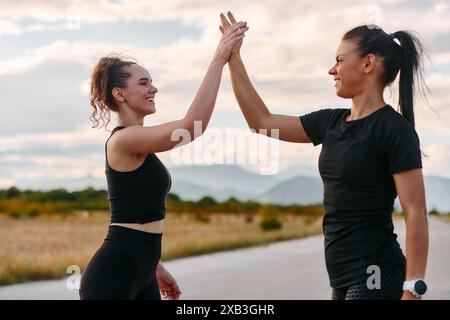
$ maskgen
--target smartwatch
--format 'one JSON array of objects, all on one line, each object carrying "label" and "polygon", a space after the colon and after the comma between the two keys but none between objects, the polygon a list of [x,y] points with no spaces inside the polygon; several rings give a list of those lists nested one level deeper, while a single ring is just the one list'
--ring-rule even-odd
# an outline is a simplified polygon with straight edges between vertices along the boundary
[{"label": "smartwatch", "polygon": [[424,280],[422,279],[414,279],[416,280],[405,281],[403,285],[403,290],[407,290],[411,292],[414,296],[419,297],[423,296],[427,291],[427,286]]}]

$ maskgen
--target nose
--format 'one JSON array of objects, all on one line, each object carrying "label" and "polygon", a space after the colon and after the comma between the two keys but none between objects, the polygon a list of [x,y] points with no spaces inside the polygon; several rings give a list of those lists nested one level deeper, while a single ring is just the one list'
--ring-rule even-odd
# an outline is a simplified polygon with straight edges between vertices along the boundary
[{"label": "nose", "polygon": [[150,86],[150,93],[152,93],[156,94],[158,91],[158,90],[155,86],[151,85]]},{"label": "nose", "polygon": [[333,66],[330,70],[329,68],[328,74],[330,75],[334,75],[338,72],[336,72],[336,68]]}]

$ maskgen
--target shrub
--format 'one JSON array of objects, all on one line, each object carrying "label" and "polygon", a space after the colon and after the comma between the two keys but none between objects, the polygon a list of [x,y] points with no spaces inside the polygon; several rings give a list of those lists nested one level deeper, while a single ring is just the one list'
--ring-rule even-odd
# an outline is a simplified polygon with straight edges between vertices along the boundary
[{"label": "shrub", "polygon": [[210,214],[206,213],[199,212],[195,212],[194,215],[195,220],[202,223],[209,223],[211,221]]},{"label": "shrub", "polygon": [[248,213],[245,213],[245,222],[248,223],[252,223],[254,220],[254,214],[250,213],[246,212]]},{"label": "shrub", "polygon": [[33,218],[37,217],[40,213],[39,209],[35,208],[32,208],[28,210],[27,215],[28,217]]},{"label": "shrub", "polygon": [[19,212],[15,211],[13,211],[9,213],[9,217],[13,219],[20,219],[20,215]]},{"label": "shrub", "polygon": [[429,212],[429,215],[436,215],[436,216],[441,214],[434,208]]},{"label": "shrub", "polygon": [[259,211],[259,214],[261,218],[260,225],[261,229],[265,231],[272,230],[277,230],[282,228],[282,224],[279,220],[279,215],[277,210],[275,206],[271,205],[263,205]]}]

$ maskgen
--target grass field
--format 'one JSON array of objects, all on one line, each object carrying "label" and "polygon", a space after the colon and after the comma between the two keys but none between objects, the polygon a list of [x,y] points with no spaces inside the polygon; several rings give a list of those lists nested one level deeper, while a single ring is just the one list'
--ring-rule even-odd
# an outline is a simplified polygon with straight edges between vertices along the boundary
[{"label": "grass field", "polygon": [[448,215],[440,215],[438,216],[440,220],[441,219],[443,221],[450,222],[450,214],[446,214]]},{"label": "grass field", "polygon": [[[14,219],[0,213],[0,285],[43,279],[61,278],[68,275],[66,271],[69,265],[77,265],[83,270],[95,252],[102,243],[107,231],[109,222],[109,212],[99,212],[84,214],[80,213],[65,216],[61,215],[42,216],[26,219]],[[176,258],[257,245],[277,241],[303,237],[321,233],[322,219],[309,216],[280,216],[284,227],[280,230],[268,231],[262,231],[258,224],[259,220],[257,215],[249,222],[244,215],[226,214],[214,214],[203,216],[188,213],[182,214],[173,214],[169,213],[165,221],[163,238],[162,259],[164,261]]]}]

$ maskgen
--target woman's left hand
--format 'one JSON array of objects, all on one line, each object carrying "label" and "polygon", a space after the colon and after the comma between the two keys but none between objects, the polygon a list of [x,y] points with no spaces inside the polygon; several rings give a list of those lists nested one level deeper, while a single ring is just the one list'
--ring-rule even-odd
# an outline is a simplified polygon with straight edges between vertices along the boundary
[{"label": "woman's left hand", "polygon": [[156,271],[156,275],[160,291],[165,299],[174,300],[178,300],[180,296],[181,292],[177,283],[175,279],[164,267],[161,262],[159,263]]}]

